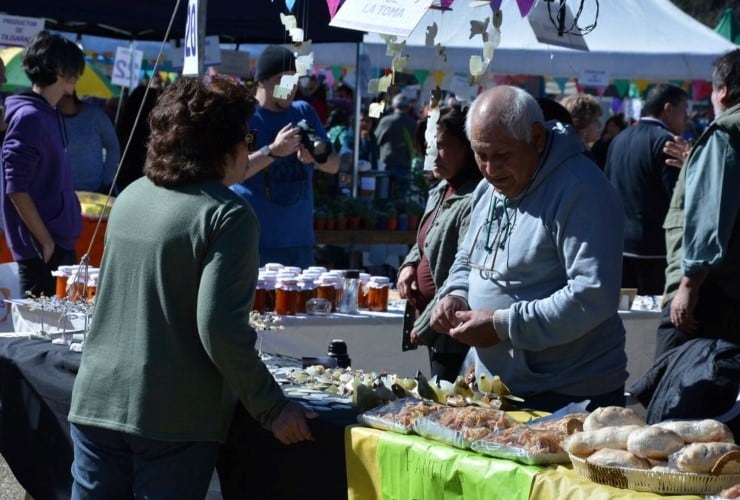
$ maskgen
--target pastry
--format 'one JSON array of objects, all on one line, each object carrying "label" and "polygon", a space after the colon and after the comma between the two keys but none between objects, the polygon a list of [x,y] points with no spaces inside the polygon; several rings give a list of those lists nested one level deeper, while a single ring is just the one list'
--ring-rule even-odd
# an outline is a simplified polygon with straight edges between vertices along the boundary
[{"label": "pastry", "polygon": [[639,428],[630,433],[627,440],[627,450],[637,456],[648,459],[666,460],[668,456],[682,448],[686,442],[676,433],[670,430],[659,427],[651,426]]},{"label": "pastry", "polygon": [[681,436],[686,443],[701,442],[726,442],[730,443],[734,442],[733,435],[729,428],[724,423],[711,419],[704,419],[702,420],[680,420],[666,421],[654,424],[655,427],[659,427],[671,430]]},{"label": "pastry", "polygon": [[[720,457],[732,451],[740,451],[740,446],[732,443],[716,442],[711,443],[693,443],[686,446],[677,452],[675,458],[675,463],[679,469],[686,472],[703,473],[709,473]],[[730,461],[722,468],[721,473],[740,473],[740,462],[734,461]]]},{"label": "pastry", "polygon": [[621,449],[626,451],[627,445],[627,440],[630,433],[642,427],[635,425],[628,425],[626,426],[619,426],[607,427],[589,431],[577,432],[567,437],[563,442],[563,447],[567,452],[580,457],[586,457],[590,455],[594,452],[603,448]]},{"label": "pastry", "polygon": [[650,469],[651,465],[649,461],[639,457],[625,450],[617,449],[604,448],[594,453],[585,460],[590,463],[603,466],[629,468],[636,469]]},{"label": "pastry", "polygon": [[645,420],[638,415],[636,411],[630,408],[626,408],[617,406],[609,406],[605,407],[599,407],[589,414],[584,421],[583,426],[584,431],[594,430],[606,427],[632,425],[646,425]]}]

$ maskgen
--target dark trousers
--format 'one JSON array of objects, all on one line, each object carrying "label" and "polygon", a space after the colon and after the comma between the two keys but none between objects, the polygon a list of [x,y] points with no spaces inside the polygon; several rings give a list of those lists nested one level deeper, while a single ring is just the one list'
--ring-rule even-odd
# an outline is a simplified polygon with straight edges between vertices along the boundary
[{"label": "dark trousers", "polygon": [[32,296],[37,297],[41,296],[42,294],[46,297],[51,297],[55,295],[56,287],[56,279],[50,272],[55,271],[61,265],[73,265],[77,263],[75,250],[68,250],[55,245],[55,249],[48,263],[44,263],[42,259],[36,257],[17,261],[20,286],[20,290],[22,294],[29,292]]},{"label": "dark trousers", "polygon": [[664,290],[665,282],[665,271],[667,263],[665,258],[659,259],[651,259],[623,256],[622,288],[637,288],[637,295],[662,295]]}]

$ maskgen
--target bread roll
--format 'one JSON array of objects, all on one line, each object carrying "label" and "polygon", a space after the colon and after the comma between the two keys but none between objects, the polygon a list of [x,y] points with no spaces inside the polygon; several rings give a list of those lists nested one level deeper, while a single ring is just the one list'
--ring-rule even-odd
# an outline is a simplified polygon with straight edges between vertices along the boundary
[{"label": "bread roll", "polygon": [[658,427],[651,426],[639,428],[630,433],[627,440],[627,450],[633,454],[643,458],[650,459],[665,460],[671,454],[677,451],[685,445],[684,440],[676,433],[670,430]]},{"label": "bread roll", "polygon": [[738,484],[726,489],[719,493],[720,498],[723,500],[731,500],[740,498],[740,483]]},{"label": "bread roll", "polygon": [[645,420],[636,413],[633,409],[616,406],[610,406],[606,407],[600,407],[596,409],[587,416],[583,424],[584,431],[594,430],[606,427],[633,425],[638,425],[642,426],[646,425]]},{"label": "bread roll", "polygon": [[605,466],[638,469],[650,469],[651,465],[649,461],[639,457],[625,450],[617,449],[603,448],[592,454],[586,460],[590,463]]},{"label": "bread roll", "polygon": [[586,457],[590,455],[594,452],[603,448],[621,449],[626,451],[627,445],[627,441],[629,434],[635,430],[640,428],[640,426],[633,425],[631,426],[621,426],[607,427],[590,431],[577,432],[567,437],[563,442],[563,447],[567,452],[580,457]]},{"label": "bread roll", "polygon": [[[712,468],[720,457],[729,452],[734,451],[740,451],[740,446],[732,443],[716,442],[714,443],[693,443],[686,446],[677,452],[675,459],[676,466],[681,470],[686,472],[703,473],[708,473]],[[729,461],[721,471],[723,473],[740,473],[740,463],[736,461]]]},{"label": "bread roll", "polygon": [[711,419],[705,419],[703,420],[678,420],[661,422],[654,424],[654,426],[668,429],[676,433],[682,437],[686,443],[701,442],[725,442],[734,443],[733,435],[729,428],[723,423],[719,421]]}]

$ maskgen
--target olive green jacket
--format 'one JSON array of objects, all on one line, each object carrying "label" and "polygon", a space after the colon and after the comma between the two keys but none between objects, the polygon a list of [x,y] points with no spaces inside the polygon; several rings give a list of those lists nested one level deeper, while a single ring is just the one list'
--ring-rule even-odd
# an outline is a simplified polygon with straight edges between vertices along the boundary
[{"label": "olive green jacket", "polygon": [[[435,287],[439,290],[446,279],[455,257],[459,245],[463,240],[470,221],[471,197],[473,191],[477,185],[478,181],[470,181],[458,188],[454,194],[440,204],[448,185],[447,180],[443,180],[430,190],[427,204],[419,226],[420,230],[427,217],[433,217],[439,206],[439,212],[435,221],[426,236],[423,250],[429,262]],[[422,342],[428,345],[432,345],[437,334],[430,326],[431,311],[437,300],[436,296],[416,320],[414,327]],[[412,248],[402,263],[401,268],[411,265],[416,266],[421,261],[422,255],[417,243]]]}]

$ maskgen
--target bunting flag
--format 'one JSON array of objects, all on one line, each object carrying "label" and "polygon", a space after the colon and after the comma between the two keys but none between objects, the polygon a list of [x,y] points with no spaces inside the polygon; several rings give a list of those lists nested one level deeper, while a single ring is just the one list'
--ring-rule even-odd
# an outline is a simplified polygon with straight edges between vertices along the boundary
[{"label": "bunting flag", "polygon": [[639,92],[641,94],[645,92],[650,84],[650,81],[646,79],[638,79],[634,81],[634,84]]},{"label": "bunting flag", "polygon": [[288,10],[291,14],[295,5],[296,0],[285,0],[285,4]]},{"label": "bunting flag", "polygon": [[493,12],[502,10],[501,9],[502,0],[491,0],[490,2],[490,6]]},{"label": "bunting flag", "polygon": [[526,17],[529,13],[533,7],[537,0],[517,0],[517,4],[522,17]]},{"label": "bunting flag", "polygon": [[569,79],[566,77],[554,77],[553,79],[557,84],[560,90],[560,93],[563,94],[565,93],[566,85]]},{"label": "bunting flag", "polygon": [[423,88],[426,80],[429,74],[429,70],[414,70],[414,75],[420,86],[421,87]]},{"label": "bunting flag", "polygon": [[441,6],[443,10],[449,10],[454,0],[441,0],[440,3]]},{"label": "bunting flag", "polygon": [[712,86],[710,82],[700,80],[696,80],[691,82],[691,91],[692,99],[697,100],[702,100],[711,95],[712,91]]},{"label": "bunting flag", "polygon": [[630,88],[630,84],[629,80],[621,79],[616,79],[613,83],[620,97],[625,97],[628,93]]},{"label": "bunting flag", "polygon": [[330,18],[333,19],[342,2],[342,0],[326,0],[329,10],[330,14]]},{"label": "bunting flag", "polygon": [[440,70],[436,70],[432,72],[432,74],[434,79],[435,85],[441,87],[443,82],[446,75],[445,71]]}]

